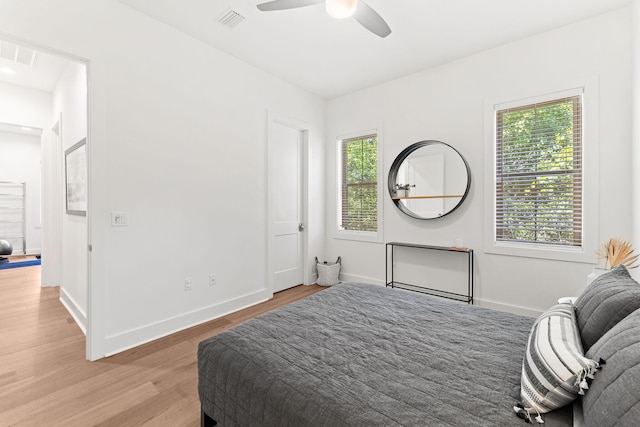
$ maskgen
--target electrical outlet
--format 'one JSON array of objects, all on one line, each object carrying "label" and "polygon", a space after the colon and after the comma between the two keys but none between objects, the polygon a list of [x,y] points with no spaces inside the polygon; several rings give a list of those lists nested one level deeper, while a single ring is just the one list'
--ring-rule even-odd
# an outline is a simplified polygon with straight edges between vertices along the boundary
[{"label": "electrical outlet", "polygon": [[185,278],[184,281],[184,289],[185,291],[189,291],[192,290],[192,279],[190,278]]},{"label": "electrical outlet", "polygon": [[210,274],[209,279],[209,285],[212,286],[216,286],[217,282],[216,281],[216,275],[214,274]]}]

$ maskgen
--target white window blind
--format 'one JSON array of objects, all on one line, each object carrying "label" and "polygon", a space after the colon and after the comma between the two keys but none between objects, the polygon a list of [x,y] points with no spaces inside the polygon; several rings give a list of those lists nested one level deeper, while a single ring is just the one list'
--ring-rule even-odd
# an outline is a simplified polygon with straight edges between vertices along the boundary
[{"label": "white window blind", "polygon": [[582,246],[582,226],[583,220],[582,201],[582,95],[496,111],[496,185],[495,226],[496,240],[504,242],[519,242],[577,247]]},{"label": "white window blind", "polygon": [[340,222],[339,229],[345,231],[378,232],[378,159],[377,134],[371,134],[342,140],[340,142],[341,172],[340,177],[341,185]]}]

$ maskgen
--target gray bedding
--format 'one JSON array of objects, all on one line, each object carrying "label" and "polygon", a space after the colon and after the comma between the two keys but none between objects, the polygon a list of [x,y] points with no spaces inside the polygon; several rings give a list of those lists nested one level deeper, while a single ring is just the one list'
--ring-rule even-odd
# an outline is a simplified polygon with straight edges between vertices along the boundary
[{"label": "gray bedding", "polygon": [[519,399],[521,364],[528,334],[534,319],[411,292],[371,285],[351,283],[337,286],[258,317],[200,343],[198,352],[199,394],[203,411],[224,427],[273,426],[502,426],[527,425],[515,416],[512,407]]}]

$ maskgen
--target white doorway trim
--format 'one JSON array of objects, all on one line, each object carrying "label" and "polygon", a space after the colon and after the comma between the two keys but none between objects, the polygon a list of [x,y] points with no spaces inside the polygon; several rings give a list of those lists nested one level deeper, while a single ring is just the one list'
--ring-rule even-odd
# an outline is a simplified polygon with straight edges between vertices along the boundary
[{"label": "white doorway trim", "polygon": [[[274,285],[274,241],[275,199],[275,192],[278,191],[273,182],[273,167],[271,157],[272,147],[275,142],[271,137],[270,129],[275,125],[281,125],[298,131],[301,135],[301,194],[301,203],[302,207],[301,220],[306,228],[308,224],[308,162],[309,124],[268,110],[267,127],[267,246],[267,276],[266,281],[269,292],[273,295]],[[308,229],[305,229],[302,233],[301,255],[302,259],[302,284],[309,284],[309,248]]]},{"label": "white doorway trim", "polygon": [[60,113],[51,129],[51,136],[48,142],[49,146],[49,156],[50,176],[43,176],[43,184],[46,178],[49,180],[48,185],[42,185],[44,195],[44,189],[48,189],[48,196],[50,199],[50,210],[46,225],[48,229],[43,225],[43,229],[47,235],[43,235],[43,239],[47,244],[43,245],[42,278],[42,286],[60,286],[62,274],[62,217],[63,208],[62,203],[63,197],[62,190],[63,186],[62,173],[62,144],[63,122],[62,112]]}]

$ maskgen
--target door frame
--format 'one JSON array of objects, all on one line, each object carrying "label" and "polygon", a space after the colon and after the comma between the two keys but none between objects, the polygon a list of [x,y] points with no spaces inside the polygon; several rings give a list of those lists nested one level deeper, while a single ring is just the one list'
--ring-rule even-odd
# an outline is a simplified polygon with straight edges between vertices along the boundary
[{"label": "door frame", "polygon": [[297,130],[300,134],[300,168],[301,204],[301,220],[305,227],[301,237],[302,280],[304,285],[309,284],[308,241],[308,180],[308,163],[309,125],[303,122],[272,111],[267,111],[267,118],[267,228],[267,257],[266,281],[267,287],[272,297],[274,288],[274,268],[273,264],[274,238],[274,230],[273,223],[275,219],[275,194],[277,190],[273,182],[272,146],[276,143],[271,136],[271,129],[275,124]]},{"label": "door frame", "polygon": [[[62,284],[62,219],[64,207],[62,202],[64,197],[63,189],[64,185],[63,175],[64,171],[63,163],[63,114],[61,111],[58,116],[54,118],[54,123],[51,129],[49,144],[50,146],[50,158],[48,159],[51,169],[51,176],[47,177],[52,181],[48,195],[51,201],[50,221],[53,226],[48,230],[43,230],[47,232],[47,239],[53,244],[49,245],[58,253],[47,254],[46,258],[51,258],[49,261],[45,260],[42,264],[42,276],[47,278],[47,284],[45,285],[43,280],[42,286],[59,286]],[[44,192],[40,197],[44,200]]]}]

